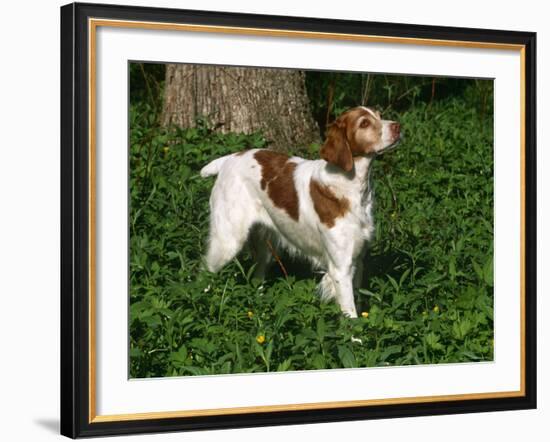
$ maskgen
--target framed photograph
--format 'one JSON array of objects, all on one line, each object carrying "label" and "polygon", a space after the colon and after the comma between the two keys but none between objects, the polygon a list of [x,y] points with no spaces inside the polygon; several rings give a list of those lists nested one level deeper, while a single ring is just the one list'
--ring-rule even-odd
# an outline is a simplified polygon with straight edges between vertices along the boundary
[{"label": "framed photograph", "polygon": [[536,408],[536,246],[535,33],[89,4],[72,4],[61,7],[61,434],[73,437],[289,424]]}]

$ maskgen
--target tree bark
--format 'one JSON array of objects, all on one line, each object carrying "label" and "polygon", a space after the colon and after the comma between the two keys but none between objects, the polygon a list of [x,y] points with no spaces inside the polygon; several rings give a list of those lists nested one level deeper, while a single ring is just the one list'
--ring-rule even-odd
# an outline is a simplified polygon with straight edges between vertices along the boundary
[{"label": "tree bark", "polygon": [[169,64],[166,70],[166,80],[162,121],[164,125],[175,124],[182,127],[195,127],[199,119],[204,119],[211,127],[224,133],[232,132],[243,133],[261,132],[269,142],[269,147],[277,151],[300,150],[306,148],[311,144],[320,142],[319,129],[311,114],[305,86],[305,75],[303,71],[280,69],[212,66],[184,64]]}]

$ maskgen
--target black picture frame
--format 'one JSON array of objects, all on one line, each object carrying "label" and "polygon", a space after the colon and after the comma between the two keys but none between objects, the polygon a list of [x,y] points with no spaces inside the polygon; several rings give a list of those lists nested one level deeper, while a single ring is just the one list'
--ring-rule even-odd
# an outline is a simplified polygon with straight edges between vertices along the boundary
[{"label": "black picture frame", "polygon": [[[276,425],[477,412],[536,408],[536,33],[526,32],[338,20],[140,7],[72,3],[61,8],[61,289],[61,434],[72,438],[124,434]],[[89,135],[89,86],[88,82],[89,44],[88,18],[97,18],[167,23],[180,23],[204,25],[346,34],[521,45],[524,49],[524,147],[524,245],[524,363],[525,383],[523,396],[430,402],[265,412],[208,416],[160,418],[95,422],[90,420],[89,359],[90,308],[89,303],[89,266],[90,246],[87,234],[90,222],[89,203],[90,196],[88,143]]]}]

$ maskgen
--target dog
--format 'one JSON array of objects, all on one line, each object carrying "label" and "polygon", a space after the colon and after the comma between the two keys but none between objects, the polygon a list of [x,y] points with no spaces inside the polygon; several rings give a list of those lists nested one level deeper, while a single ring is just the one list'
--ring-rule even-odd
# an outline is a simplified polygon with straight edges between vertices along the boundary
[{"label": "dog", "polygon": [[335,299],[345,316],[357,318],[353,288],[358,288],[362,281],[365,244],[372,238],[374,227],[372,211],[374,198],[371,183],[370,172],[373,159],[396,146],[401,138],[399,122],[381,119],[379,111],[361,106],[346,111],[329,126],[325,143],[320,148],[320,160],[308,160],[265,149],[253,149],[227,155],[211,162],[200,171],[202,177],[217,176],[210,198],[210,227],[205,264],[209,271],[216,272],[232,260],[248,241],[256,261],[254,277],[263,278],[272,257],[268,241],[282,247],[292,255],[306,258],[313,266],[325,272],[318,286],[323,300]]}]

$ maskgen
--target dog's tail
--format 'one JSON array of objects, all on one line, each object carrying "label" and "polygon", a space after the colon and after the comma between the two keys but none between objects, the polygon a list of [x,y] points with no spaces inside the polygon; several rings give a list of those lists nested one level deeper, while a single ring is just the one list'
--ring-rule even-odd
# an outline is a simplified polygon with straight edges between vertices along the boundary
[{"label": "dog's tail", "polygon": [[201,177],[205,178],[206,177],[213,176],[217,175],[220,171],[223,165],[228,159],[235,154],[230,154],[225,156],[224,156],[214,160],[202,168],[200,172]]}]

